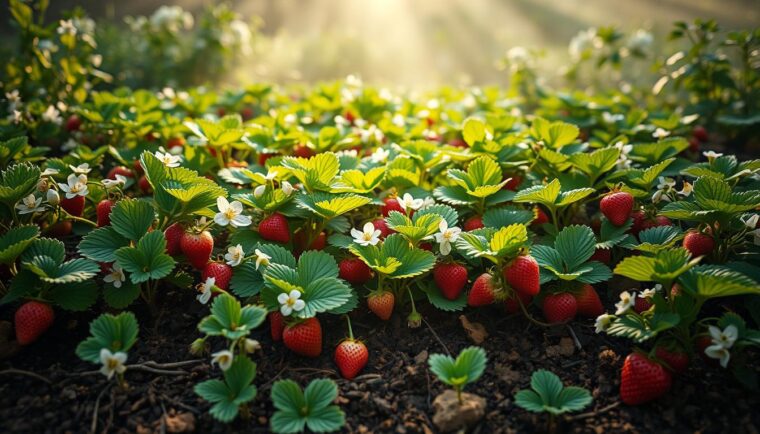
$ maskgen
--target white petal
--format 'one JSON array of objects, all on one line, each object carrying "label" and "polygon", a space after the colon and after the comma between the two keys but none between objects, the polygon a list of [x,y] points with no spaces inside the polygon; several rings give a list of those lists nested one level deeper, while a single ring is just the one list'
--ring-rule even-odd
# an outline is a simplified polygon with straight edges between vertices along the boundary
[{"label": "white petal", "polygon": [[252,222],[251,217],[248,216],[238,215],[232,221],[233,226],[238,227],[244,227],[249,226]]},{"label": "white petal", "polygon": [[441,254],[446,255],[448,255],[451,251],[451,246],[449,242],[448,241],[444,241],[440,243],[440,250]]},{"label": "white petal", "polygon": [[283,316],[290,316],[290,315],[292,312],[292,308],[289,306],[285,304],[284,304],[280,307],[280,311]]},{"label": "white petal", "polygon": [[282,293],[278,295],[277,300],[279,304],[284,305],[288,302],[289,297],[288,294],[284,293]]},{"label": "white petal", "polygon": [[221,213],[217,213],[214,218],[214,221],[217,225],[222,226],[227,226],[230,222],[231,221],[227,218],[226,214]]},{"label": "white petal", "polygon": [[372,222],[367,222],[363,227],[363,232],[366,233],[371,233],[376,230]]},{"label": "white petal", "polygon": [[295,289],[292,289],[289,294],[289,298],[298,300],[301,296],[301,292]]},{"label": "white petal", "polygon": [[296,311],[300,311],[304,309],[305,307],[305,303],[304,301],[299,299],[300,300],[296,300],[293,306],[293,309]]},{"label": "white petal", "polygon": [[226,212],[229,207],[229,203],[225,197],[219,196],[217,199],[217,206],[220,212],[224,213],[225,212]]}]

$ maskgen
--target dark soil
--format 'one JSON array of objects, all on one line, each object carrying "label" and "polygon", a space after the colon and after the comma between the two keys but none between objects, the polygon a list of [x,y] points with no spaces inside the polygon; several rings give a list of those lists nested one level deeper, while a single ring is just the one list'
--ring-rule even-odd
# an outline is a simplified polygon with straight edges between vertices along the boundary
[{"label": "dark soil", "polygon": [[[0,433],[76,433],[99,432],[124,433],[179,432],[192,428],[199,433],[268,432],[268,416],[274,412],[269,398],[271,384],[278,379],[291,378],[303,385],[313,378],[331,377],[340,385],[339,403],[346,413],[347,424],[343,432],[434,433],[432,401],[445,387],[427,371],[427,354],[448,351],[454,353],[471,344],[456,314],[439,312],[428,306],[421,310],[427,321],[418,329],[408,329],[399,313],[384,324],[368,312],[360,312],[353,320],[355,333],[370,347],[370,363],[355,381],[341,380],[332,361],[333,345],[345,336],[344,323],[339,317],[323,316],[324,350],[320,359],[298,358],[280,344],[272,342],[266,325],[252,335],[262,343],[263,350],[253,356],[258,365],[257,385],[259,392],[251,407],[252,418],[225,425],[214,421],[207,413],[208,405],[193,393],[193,384],[221,374],[205,356],[195,364],[169,369],[182,372],[178,376],[131,370],[125,374],[130,388],[122,391],[96,372],[97,366],[79,360],[74,353],[75,345],[88,334],[88,316],[60,313],[52,329],[41,340],[0,364]],[[568,328],[546,329],[532,325],[520,315],[507,316],[497,307],[464,312],[470,321],[483,323],[490,335],[482,345],[488,351],[489,365],[483,377],[466,391],[488,398],[487,416],[472,431],[478,433],[544,432],[545,419],[514,406],[513,393],[528,386],[531,372],[542,367],[558,374],[564,383],[586,387],[593,392],[594,401],[587,413],[563,419],[561,428],[567,432],[692,433],[757,433],[760,429],[760,395],[744,390],[726,372],[695,359],[688,372],[675,380],[672,391],[655,403],[632,408],[618,403],[619,370],[631,344],[595,334],[592,320],[577,320],[571,324],[583,348],[575,349]],[[165,363],[197,359],[187,351],[190,343],[199,336],[194,326],[207,311],[189,292],[167,294],[163,313],[156,322],[138,308],[141,326],[139,340],[129,355],[128,365],[150,361]],[[33,372],[43,378],[7,371],[12,368]],[[7,308],[0,312],[1,319],[10,319],[12,312]]]}]

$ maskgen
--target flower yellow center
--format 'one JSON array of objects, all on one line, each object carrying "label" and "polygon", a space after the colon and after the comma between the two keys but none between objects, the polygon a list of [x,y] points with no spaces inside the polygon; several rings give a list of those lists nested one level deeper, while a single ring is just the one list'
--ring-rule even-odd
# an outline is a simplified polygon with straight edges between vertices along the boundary
[{"label": "flower yellow center", "polygon": [[114,358],[108,360],[108,369],[111,370],[115,370],[118,365],[118,361]]},{"label": "flower yellow center", "polygon": [[227,218],[231,220],[232,219],[236,216],[236,212],[231,208],[229,208],[224,214]]},{"label": "flower yellow center", "polygon": [[372,238],[372,234],[367,232],[366,231],[363,235],[363,239],[366,241],[370,241]]},{"label": "flower yellow center", "polygon": [[290,297],[289,297],[287,301],[287,305],[291,307],[294,306],[295,303],[297,299]]}]

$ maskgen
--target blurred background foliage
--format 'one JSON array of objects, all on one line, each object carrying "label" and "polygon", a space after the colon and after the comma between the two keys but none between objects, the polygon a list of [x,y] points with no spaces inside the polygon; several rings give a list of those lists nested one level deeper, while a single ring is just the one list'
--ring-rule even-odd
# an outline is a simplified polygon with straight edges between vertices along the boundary
[{"label": "blurred background foliage", "polygon": [[[444,84],[467,85],[504,84],[507,73],[521,63],[541,72],[542,79],[550,82],[569,78],[587,86],[611,76],[633,82],[647,80],[657,72],[652,61],[674,50],[665,43],[674,21],[690,22],[699,17],[712,17],[726,29],[747,29],[760,23],[760,8],[756,0],[414,0],[235,0],[223,4],[200,0],[155,1],[52,0],[44,18],[52,24],[74,12],[80,36],[89,32],[98,47],[92,47],[100,70],[112,76],[117,83],[136,87],[185,86],[216,83],[235,84],[263,81],[278,83],[326,81],[355,74],[372,83],[422,89]],[[2,55],[9,56],[14,47],[9,7],[1,8]],[[597,64],[602,56],[614,67],[600,71]],[[648,62],[629,61],[648,57]]]}]

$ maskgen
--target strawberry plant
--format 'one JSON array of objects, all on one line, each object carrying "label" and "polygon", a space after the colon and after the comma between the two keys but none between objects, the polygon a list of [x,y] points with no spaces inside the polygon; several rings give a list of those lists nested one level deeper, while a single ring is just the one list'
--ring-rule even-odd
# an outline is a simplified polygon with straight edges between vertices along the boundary
[{"label": "strawberry plant", "polygon": [[345,424],[345,416],[338,406],[330,404],[338,397],[338,387],[333,381],[325,379],[312,380],[303,391],[298,384],[291,380],[279,380],[272,385],[271,399],[276,409],[270,421],[270,427],[274,433],[293,433],[302,432],[306,428],[314,432],[331,432],[339,430]]},{"label": "strawberry plant", "polygon": [[515,395],[515,405],[529,411],[539,413],[548,413],[547,432],[556,432],[556,416],[569,412],[582,410],[592,403],[592,396],[588,390],[574,386],[564,386],[558,376],[550,371],[538,370],[531,375],[531,390],[520,390]]},{"label": "strawberry plant", "polygon": [[90,323],[90,336],[80,343],[76,349],[76,354],[82,359],[89,362],[101,364],[100,372],[110,380],[115,374],[119,384],[125,386],[124,375],[127,368],[126,363],[129,351],[136,342],[138,333],[138,324],[134,315],[128,311],[117,315],[103,314]]},{"label": "strawberry plant", "polygon": [[440,381],[454,388],[457,394],[458,399],[462,404],[462,392],[465,386],[478,380],[482,375],[485,369],[487,360],[486,353],[482,348],[476,347],[469,347],[462,350],[456,358],[447,355],[439,354],[432,354],[428,361],[430,369]]}]

